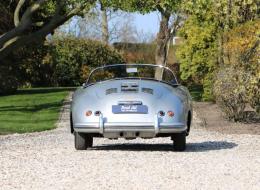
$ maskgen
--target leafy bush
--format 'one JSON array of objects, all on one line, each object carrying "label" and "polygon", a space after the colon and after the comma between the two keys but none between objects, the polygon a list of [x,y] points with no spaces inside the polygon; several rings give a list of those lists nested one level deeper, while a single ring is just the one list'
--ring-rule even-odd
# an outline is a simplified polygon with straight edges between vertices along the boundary
[{"label": "leafy bush", "polygon": [[48,86],[52,86],[52,77],[54,69],[51,64],[50,61],[50,56],[49,52],[50,50],[49,46],[46,42],[45,44],[41,44],[28,46],[27,47],[20,50],[19,57],[17,55],[16,58],[20,60],[20,73],[22,74],[22,78],[24,82],[27,86],[40,87]]},{"label": "leafy bush", "polygon": [[39,87],[46,86],[77,86],[85,82],[91,70],[96,67],[104,65],[122,63],[123,59],[119,53],[111,47],[98,42],[84,39],[68,38],[57,38],[42,44],[35,45],[22,48],[15,52],[4,61],[1,61],[0,68],[0,94],[14,93],[19,86]]},{"label": "leafy bush", "polygon": [[215,101],[213,94],[213,89],[212,89],[214,81],[214,73],[209,73],[204,77],[203,82],[203,89],[202,100],[205,101]]},{"label": "leafy bush", "polygon": [[218,72],[214,85],[214,89],[213,89],[216,100],[217,103],[224,112],[229,120],[239,121],[244,119],[244,110],[246,106],[247,98],[247,91],[245,85],[248,81],[248,77],[247,74],[240,70],[238,70],[233,67],[225,67],[227,68],[223,68]]},{"label": "leafy bush", "polygon": [[87,77],[92,69],[96,67],[111,64],[118,64],[123,62],[121,55],[115,50],[109,46],[96,41],[82,39],[70,38],[63,38],[59,39],[55,39],[50,45],[49,56],[46,62],[52,66],[53,70],[53,74],[52,79],[54,84],[58,86],[72,86],[79,85],[86,81]]},{"label": "leafy bush", "polygon": [[120,43],[114,43],[113,46],[116,49],[121,52],[126,63],[142,63],[155,64],[155,48],[156,48],[155,44],[136,43],[126,43],[122,42]]},{"label": "leafy bush", "polygon": [[217,44],[216,40],[218,37],[216,24],[212,20],[211,14],[210,16],[204,20],[192,14],[185,22],[183,26],[179,31],[179,35],[183,37],[183,43],[177,47],[177,57],[180,62],[180,68],[181,78],[185,84],[190,86],[195,84],[199,85],[203,85],[203,100],[212,100],[212,77],[217,65],[218,59],[217,61],[218,51]]},{"label": "leafy bush", "polygon": [[18,87],[19,83],[19,81],[17,77],[16,78],[15,73],[13,73],[11,68],[6,66],[0,65],[0,95],[6,94],[10,94],[15,92]]},{"label": "leafy bush", "polygon": [[15,52],[14,52],[9,56],[4,59],[5,60],[0,60],[0,95],[4,95],[14,93],[20,85],[24,82],[23,79],[23,75],[21,71],[20,64],[20,59],[19,59],[21,51],[17,51]]},{"label": "leafy bush", "polygon": [[258,76],[252,76],[250,81],[249,81],[247,89],[248,91],[248,96],[249,102],[252,108],[253,108],[257,111],[256,112],[260,114],[260,71]]},{"label": "leafy bush", "polygon": [[[155,58],[156,44],[154,43],[149,44],[147,43],[135,43],[120,42],[112,44],[114,45],[112,46],[119,51],[122,55],[125,62],[128,63],[153,64],[155,64]],[[173,70],[178,80],[179,81],[180,81],[179,64],[176,57],[176,45],[172,45],[169,49],[167,60],[167,67],[168,67],[172,70]]]},{"label": "leafy bush", "polygon": [[251,106],[253,108],[259,113],[260,111],[260,66],[259,61],[260,49],[259,45],[260,41],[259,38],[260,32],[259,34],[260,28],[260,19],[254,21],[250,21],[235,28],[231,30],[224,34],[224,60],[226,65],[230,65],[240,71],[247,74],[247,78],[248,78],[247,82],[243,84],[247,91],[247,101]]}]

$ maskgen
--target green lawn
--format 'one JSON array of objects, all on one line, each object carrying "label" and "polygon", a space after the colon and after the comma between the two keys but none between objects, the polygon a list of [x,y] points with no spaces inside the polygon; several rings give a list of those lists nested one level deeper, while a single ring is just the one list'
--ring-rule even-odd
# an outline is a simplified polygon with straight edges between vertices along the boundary
[{"label": "green lawn", "polygon": [[0,96],[0,134],[16,133],[20,133],[33,132],[47,130],[55,128],[55,124],[57,121],[59,116],[59,112],[62,105],[64,99],[68,94],[68,93],[71,88],[36,88],[32,89],[23,89],[19,90],[15,95]]}]

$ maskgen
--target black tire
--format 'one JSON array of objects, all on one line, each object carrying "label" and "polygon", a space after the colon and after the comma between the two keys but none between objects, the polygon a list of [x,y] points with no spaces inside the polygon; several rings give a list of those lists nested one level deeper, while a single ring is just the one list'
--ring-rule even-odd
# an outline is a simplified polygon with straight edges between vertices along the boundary
[{"label": "black tire", "polygon": [[173,144],[173,147],[175,151],[184,151],[186,148],[186,132],[184,132],[182,133],[175,134],[172,136],[173,142],[174,140]]},{"label": "black tire", "polygon": [[82,133],[74,132],[75,148],[77,150],[85,150],[89,147],[92,147],[93,145],[93,137],[90,136],[86,134]]},{"label": "black tire", "polygon": [[74,132],[73,125],[72,112],[70,112],[70,130],[73,135]]},{"label": "black tire", "polygon": [[87,148],[94,146],[93,145],[93,137],[92,137],[88,135],[87,134],[85,138],[86,140],[86,144]]}]

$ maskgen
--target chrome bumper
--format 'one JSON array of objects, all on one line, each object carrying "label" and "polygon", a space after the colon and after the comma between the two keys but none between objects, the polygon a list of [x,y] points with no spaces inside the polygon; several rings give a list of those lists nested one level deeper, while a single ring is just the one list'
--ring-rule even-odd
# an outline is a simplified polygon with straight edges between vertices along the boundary
[{"label": "chrome bumper", "polygon": [[101,114],[99,117],[99,122],[87,123],[75,123],[74,125],[74,129],[76,132],[89,133],[97,133],[101,134],[110,133],[131,132],[147,132],[155,134],[153,135],[155,136],[160,133],[180,133],[186,130],[187,126],[182,123],[160,123],[157,115],[155,115],[154,120],[154,122],[120,122],[112,123],[104,122],[103,116]]}]

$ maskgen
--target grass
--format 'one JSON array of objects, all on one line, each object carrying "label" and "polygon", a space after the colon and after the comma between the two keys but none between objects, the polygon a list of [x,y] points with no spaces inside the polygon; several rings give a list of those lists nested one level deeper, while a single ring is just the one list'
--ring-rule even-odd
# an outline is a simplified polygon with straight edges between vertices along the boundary
[{"label": "grass", "polygon": [[59,116],[59,112],[64,100],[68,93],[71,88],[35,88],[31,89],[24,89],[18,90],[15,95],[0,96],[0,134],[19,133],[35,132],[40,131],[49,130],[54,128]]}]

